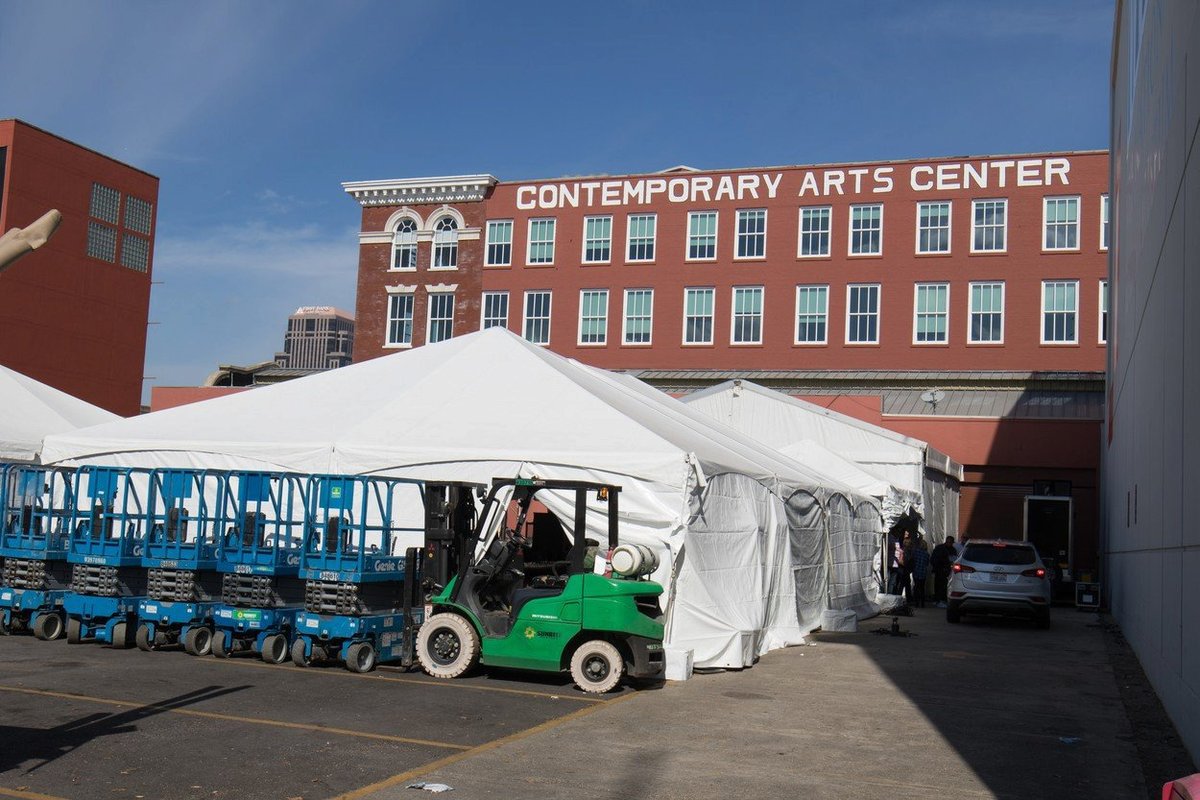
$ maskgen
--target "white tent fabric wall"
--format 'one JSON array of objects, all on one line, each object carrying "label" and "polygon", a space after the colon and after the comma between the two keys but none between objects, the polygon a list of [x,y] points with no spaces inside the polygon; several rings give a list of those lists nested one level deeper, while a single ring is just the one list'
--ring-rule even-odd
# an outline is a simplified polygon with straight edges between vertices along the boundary
[{"label": "white tent fabric wall", "polygon": [[[47,438],[44,447],[47,461],[158,467],[274,469],[324,473],[378,473],[423,479],[489,483],[492,478],[517,476],[592,480],[620,484],[622,538],[658,547],[663,565],[655,576],[668,587],[669,646],[694,649],[697,666],[745,666],[771,648],[803,641],[797,610],[795,531],[813,529],[810,519],[798,530],[783,499],[802,489],[822,504],[831,493],[860,498],[854,491],[644,385],[564,359],[505,330],[489,330],[268,387]],[[607,513],[598,506],[588,511],[588,532],[603,540]],[[735,556],[738,569],[710,570],[723,555]],[[563,498],[547,504],[570,529]],[[729,542],[706,534],[725,529]]]},{"label": "white tent fabric wall", "polygon": [[13,370],[0,366],[0,432],[0,462],[37,462],[45,435],[69,431],[119,419],[117,415],[74,397]]}]

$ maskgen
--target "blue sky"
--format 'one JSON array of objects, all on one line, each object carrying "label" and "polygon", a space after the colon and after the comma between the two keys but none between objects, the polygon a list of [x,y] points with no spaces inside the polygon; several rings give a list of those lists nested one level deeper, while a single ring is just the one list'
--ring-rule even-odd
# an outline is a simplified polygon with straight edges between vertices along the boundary
[{"label": "blue sky", "polygon": [[609,3],[209,2],[1,2],[0,47],[6,72],[0,82],[0,118],[17,117],[146,170],[161,178],[155,268],[146,370],[149,385],[197,385],[219,364],[269,360],[281,346],[287,316],[300,304],[354,308],[359,207],[339,186],[344,181],[486,172],[504,180],[656,170],[683,163],[699,169],[1102,148],[1108,147],[1108,79],[1114,0],[929,0]]}]

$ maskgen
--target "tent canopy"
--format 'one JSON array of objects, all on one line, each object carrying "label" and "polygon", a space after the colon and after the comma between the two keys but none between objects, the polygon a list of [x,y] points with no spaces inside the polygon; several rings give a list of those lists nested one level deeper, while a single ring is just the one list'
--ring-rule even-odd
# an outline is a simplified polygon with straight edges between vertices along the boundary
[{"label": "tent canopy", "polygon": [[120,419],[117,415],[60,391],[13,370],[0,366],[0,406],[5,411],[0,416],[0,460],[29,462],[37,460],[45,436]]}]

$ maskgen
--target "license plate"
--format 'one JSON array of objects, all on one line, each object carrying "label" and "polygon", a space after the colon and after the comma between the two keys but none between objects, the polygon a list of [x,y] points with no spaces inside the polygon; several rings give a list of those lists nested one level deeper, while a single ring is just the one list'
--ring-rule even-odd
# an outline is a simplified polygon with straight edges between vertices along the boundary
[{"label": "license plate", "polygon": [[992,572],[990,575],[990,581],[1000,583],[1007,583],[1008,579],[1008,574],[1001,572]]}]

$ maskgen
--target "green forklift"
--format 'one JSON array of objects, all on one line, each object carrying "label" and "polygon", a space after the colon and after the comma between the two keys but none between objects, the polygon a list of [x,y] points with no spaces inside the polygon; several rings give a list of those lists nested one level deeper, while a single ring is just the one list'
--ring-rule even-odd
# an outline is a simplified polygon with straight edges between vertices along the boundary
[{"label": "green forklift", "polygon": [[[599,695],[617,688],[623,677],[647,679],[660,677],[664,672],[663,615],[658,603],[664,587],[646,579],[656,560],[647,548],[618,544],[618,486],[591,482],[517,478],[494,480],[476,524],[456,551],[461,555],[457,571],[445,587],[435,587],[417,638],[417,657],[428,675],[455,679],[479,665],[552,672],[568,671],[582,691]],[[597,541],[586,538],[586,509],[591,494],[608,508],[608,564],[621,564],[624,575],[609,569],[598,575],[594,565],[600,551]],[[556,517],[546,511],[530,518],[530,508],[539,492],[573,492],[574,496],[574,537],[567,537]],[[499,528],[485,549],[479,546],[491,530]]]}]

